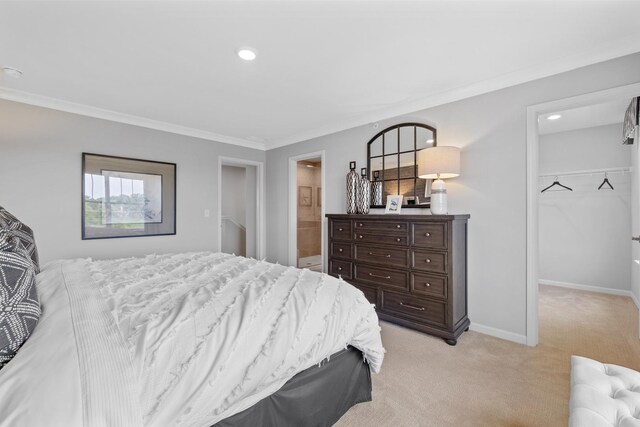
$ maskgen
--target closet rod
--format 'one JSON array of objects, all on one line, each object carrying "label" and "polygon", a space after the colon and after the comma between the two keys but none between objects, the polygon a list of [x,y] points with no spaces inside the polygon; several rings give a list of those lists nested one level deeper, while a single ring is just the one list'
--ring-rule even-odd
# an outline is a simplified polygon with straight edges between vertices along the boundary
[{"label": "closet rod", "polygon": [[583,170],[567,172],[563,172],[547,173],[539,175],[539,177],[553,177],[570,176],[589,175],[593,175],[607,173],[611,174],[614,173],[626,173],[631,172],[632,168],[630,167],[619,167],[615,168],[606,168]]}]

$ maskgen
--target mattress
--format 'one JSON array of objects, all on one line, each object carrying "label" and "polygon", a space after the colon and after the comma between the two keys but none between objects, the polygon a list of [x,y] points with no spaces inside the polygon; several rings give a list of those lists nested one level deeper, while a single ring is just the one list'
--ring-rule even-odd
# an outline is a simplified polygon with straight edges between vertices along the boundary
[{"label": "mattress", "polygon": [[374,372],[378,372],[384,356],[377,316],[361,292],[344,281],[315,272],[220,253],[196,252],[99,261],[90,259],[62,260],[47,264],[36,278],[43,309],[41,320],[30,339],[0,372],[0,425],[131,426],[210,426],[250,407],[278,390],[292,377],[350,345],[360,350]]}]

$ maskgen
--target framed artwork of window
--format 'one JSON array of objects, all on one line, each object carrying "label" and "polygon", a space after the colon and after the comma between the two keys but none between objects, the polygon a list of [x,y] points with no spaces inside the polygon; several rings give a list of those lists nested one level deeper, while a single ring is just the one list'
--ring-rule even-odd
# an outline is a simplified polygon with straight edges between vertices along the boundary
[{"label": "framed artwork of window", "polygon": [[82,240],[163,235],[176,235],[176,164],[87,153],[82,153]]}]

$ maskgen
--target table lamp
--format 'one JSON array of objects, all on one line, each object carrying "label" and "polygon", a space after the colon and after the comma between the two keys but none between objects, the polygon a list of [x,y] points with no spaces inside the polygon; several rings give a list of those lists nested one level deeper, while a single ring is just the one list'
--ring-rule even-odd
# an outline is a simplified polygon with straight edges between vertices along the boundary
[{"label": "table lamp", "polygon": [[435,179],[432,184],[431,189],[431,200],[430,207],[432,214],[442,215],[448,213],[447,204],[447,196],[445,183],[442,179],[457,177],[460,173],[460,152],[459,148],[450,146],[437,146],[429,148],[423,149],[419,151],[417,156],[418,168],[418,177],[424,179]]}]

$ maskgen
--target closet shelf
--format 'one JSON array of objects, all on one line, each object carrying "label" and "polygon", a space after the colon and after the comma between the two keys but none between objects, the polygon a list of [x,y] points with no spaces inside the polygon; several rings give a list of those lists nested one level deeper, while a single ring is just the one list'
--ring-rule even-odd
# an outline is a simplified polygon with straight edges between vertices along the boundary
[{"label": "closet shelf", "polygon": [[581,176],[594,175],[606,173],[608,174],[621,173],[627,173],[631,172],[632,168],[630,167],[617,167],[615,168],[604,168],[583,170],[563,172],[547,173],[538,175],[540,178],[545,177],[550,177],[573,176]]}]

